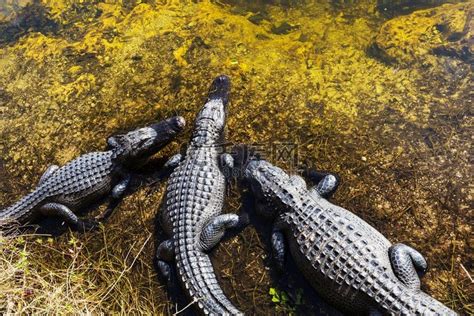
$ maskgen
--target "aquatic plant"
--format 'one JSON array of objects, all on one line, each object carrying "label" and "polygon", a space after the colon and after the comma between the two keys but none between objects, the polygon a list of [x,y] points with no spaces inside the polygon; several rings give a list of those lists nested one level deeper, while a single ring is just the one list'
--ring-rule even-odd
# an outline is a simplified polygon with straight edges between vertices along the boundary
[{"label": "aquatic plant", "polygon": [[[251,7],[206,1],[113,2],[44,0],[39,3],[56,30],[26,28],[0,46],[0,171],[1,179],[0,203],[3,207],[28,191],[50,163],[62,164],[81,153],[103,148],[108,135],[178,113],[191,122],[202,101],[210,78],[225,72],[233,81],[227,139],[237,143],[255,143],[274,163],[289,169],[313,167],[335,171],[344,180],[335,201],[363,217],[392,240],[408,242],[427,256],[431,268],[423,282],[424,290],[459,312],[472,313],[471,252],[469,169],[472,119],[472,59],[461,57],[472,34],[472,3],[449,4],[389,19],[379,14],[374,0],[335,5],[327,0],[288,6],[267,4]],[[81,236],[71,232],[52,240],[45,236],[3,237],[0,243],[0,311],[27,313],[75,313],[80,312],[157,313],[177,311],[152,268],[154,217],[161,199],[162,187],[157,185],[126,198],[106,227],[100,232]],[[248,313],[268,313],[275,310],[268,289],[275,286],[265,265],[261,238],[252,227],[218,247],[215,261],[225,293]],[[297,152],[281,158],[276,152],[287,144],[296,144]],[[235,191],[227,202],[229,211],[237,212],[241,203]],[[161,154],[165,156],[179,149],[178,142]],[[311,300],[304,298],[311,310]]]}]

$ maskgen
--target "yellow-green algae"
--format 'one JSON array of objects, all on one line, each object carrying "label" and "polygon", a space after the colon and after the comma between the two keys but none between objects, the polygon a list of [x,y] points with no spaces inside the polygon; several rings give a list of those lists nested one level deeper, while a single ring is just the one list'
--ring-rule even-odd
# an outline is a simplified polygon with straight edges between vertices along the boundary
[{"label": "yellow-green algae", "polygon": [[[63,27],[56,33],[31,32],[0,49],[0,83],[1,179],[0,204],[7,205],[32,188],[48,164],[62,164],[82,153],[103,148],[106,136],[175,114],[183,115],[190,123],[201,105],[210,81],[218,74],[227,73],[233,80],[227,139],[235,143],[293,142],[299,145],[299,164],[337,172],[344,180],[334,200],[370,222],[393,241],[409,243],[426,255],[431,268],[423,282],[423,289],[459,312],[473,314],[473,286],[468,273],[472,273],[472,215],[469,165],[472,119],[472,64],[462,59],[433,52],[434,47],[464,45],[472,52],[472,3],[450,4],[387,20],[376,12],[375,1],[361,1],[355,5],[335,7],[325,1],[293,7],[274,6],[238,7],[206,1],[158,1],[154,3],[45,0],[41,4],[49,9],[52,19]],[[0,311],[57,313],[116,312],[172,313],[176,309],[168,302],[165,288],[157,280],[152,266],[154,219],[162,194],[163,185],[152,188],[143,188],[127,198],[101,232],[82,235],[72,233],[53,239],[30,237],[0,241]],[[247,313],[274,313],[268,289],[275,286],[263,261],[262,237],[250,226],[243,233],[220,246],[213,257],[222,284],[230,298]],[[228,201],[227,211],[238,212],[240,203],[236,191]],[[271,30],[285,22],[292,26],[288,34],[277,35]],[[188,133],[159,155],[167,156],[189,137]],[[442,31],[455,32],[462,28],[461,39],[453,42]],[[267,17],[256,25],[248,19],[258,11]]]}]

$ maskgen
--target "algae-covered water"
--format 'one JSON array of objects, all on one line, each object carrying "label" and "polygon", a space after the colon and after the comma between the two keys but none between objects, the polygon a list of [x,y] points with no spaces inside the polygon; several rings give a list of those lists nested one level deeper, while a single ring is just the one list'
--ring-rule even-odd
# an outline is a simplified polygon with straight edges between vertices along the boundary
[{"label": "algae-covered water", "polygon": [[[254,144],[269,160],[294,172],[309,168],[330,170],[338,174],[343,181],[333,200],[372,224],[392,241],[408,243],[426,256],[430,267],[421,288],[461,314],[473,314],[472,201],[473,52],[474,2],[457,1],[419,1],[417,7],[410,1],[196,1],[0,0],[0,206],[7,206],[33,188],[48,164],[62,164],[83,153],[104,149],[106,137],[179,113],[190,123],[203,102],[210,82],[218,74],[227,74],[233,82],[226,139],[230,142]],[[156,243],[154,221],[164,188],[163,183],[142,187],[128,196],[100,231],[83,235],[69,232],[59,237],[33,236],[0,239],[0,313],[173,313],[185,305],[176,305],[156,275],[152,260]],[[289,272],[281,277],[275,273],[268,254],[269,224],[257,221],[241,233],[229,238],[214,251],[212,258],[221,285],[234,304],[248,314],[305,314],[332,313],[331,309],[318,301],[289,261]],[[226,212],[237,212],[248,206],[235,185],[227,201]],[[191,123],[184,134],[157,157],[167,157],[188,141]]]}]

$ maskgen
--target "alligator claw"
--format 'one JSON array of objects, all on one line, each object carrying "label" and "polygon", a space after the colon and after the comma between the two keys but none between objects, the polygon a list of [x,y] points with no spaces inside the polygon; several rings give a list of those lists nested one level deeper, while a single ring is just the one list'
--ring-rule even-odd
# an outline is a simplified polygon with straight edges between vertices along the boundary
[{"label": "alligator claw", "polygon": [[84,220],[80,220],[76,225],[76,230],[82,233],[94,231],[98,230],[100,226],[100,222],[91,219],[88,219]]}]

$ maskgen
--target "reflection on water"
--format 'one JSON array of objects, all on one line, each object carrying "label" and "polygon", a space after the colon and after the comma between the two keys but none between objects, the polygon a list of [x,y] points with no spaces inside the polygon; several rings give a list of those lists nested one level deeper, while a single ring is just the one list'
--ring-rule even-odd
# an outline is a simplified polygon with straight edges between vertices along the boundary
[{"label": "reflection on water", "polygon": [[[339,174],[343,182],[334,200],[374,225],[392,241],[406,242],[423,252],[431,267],[423,282],[423,289],[459,312],[472,313],[472,285],[467,274],[472,268],[469,219],[472,215],[469,167],[472,119],[473,3],[465,1],[436,6],[440,1],[421,1],[424,11],[407,1],[205,1],[196,3],[184,1],[70,1],[55,0],[25,1],[0,2],[0,83],[1,179],[0,205],[6,205],[29,190],[49,163],[62,164],[84,152],[104,148],[107,135],[178,113],[191,122],[213,77],[224,72],[234,80],[227,139],[234,143],[254,143],[264,149],[275,143],[297,144],[297,161],[290,161],[295,169],[307,167],[330,170]],[[17,263],[0,271],[14,271],[5,278],[6,289],[0,288],[0,306],[7,301],[14,310],[36,311],[41,304],[56,308],[52,301],[61,301],[72,311],[161,312],[175,311],[152,268],[153,244],[148,238],[153,231],[153,219],[161,199],[162,187],[144,188],[126,199],[102,233],[80,236],[68,234],[55,240],[26,240],[24,253],[9,258]],[[274,275],[266,246],[268,223],[256,223],[258,231],[250,227],[218,248],[212,258],[227,295],[247,313],[317,313],[323,308],[295,270],[282,278]],[[242,203],[236,187],[226,204],[228,212],[238,212]],[[179,147],[177,143],[162,153],[167,156]],[[19,285],[15,273],[23,274],[25,282]],[[279,165],[289,168],[289,162],[278,161]],[[189,133],[178,141],[184,143]]]}]

